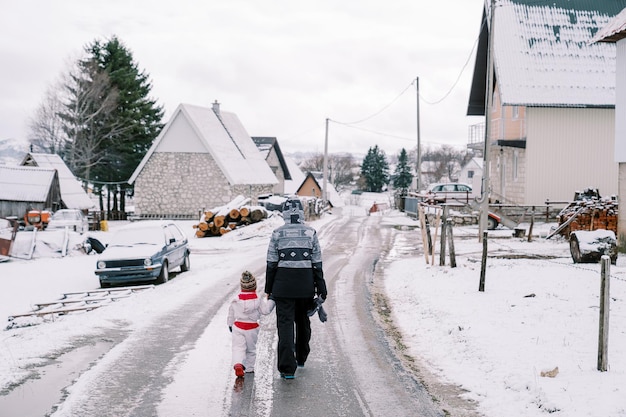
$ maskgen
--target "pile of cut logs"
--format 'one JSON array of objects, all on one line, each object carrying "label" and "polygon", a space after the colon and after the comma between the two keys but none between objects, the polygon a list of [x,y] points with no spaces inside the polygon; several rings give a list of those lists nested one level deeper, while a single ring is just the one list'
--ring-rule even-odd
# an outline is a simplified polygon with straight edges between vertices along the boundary
[{"label": "pile of cut logs", "polygon": [[240,195],[226,205],[218,207],[205,211],[199,223],[192,227],[196,230],[195,234],[197,238],[219,236],[223,235],[239,227],[244,226],[261,221],[269,216],[267,210],[261,206],[249,206],[250,199]]},{"label": "pile of cut logs", "polygon": [[586,199],[573,202],[561,211],[558,216],[559,226],[555,232],[567,238],[568,238],[571,232],[581,230],[592,231],[601,229],[610,230],[617,234],[618,208],[618,204],[617,200],[607,199]]}]

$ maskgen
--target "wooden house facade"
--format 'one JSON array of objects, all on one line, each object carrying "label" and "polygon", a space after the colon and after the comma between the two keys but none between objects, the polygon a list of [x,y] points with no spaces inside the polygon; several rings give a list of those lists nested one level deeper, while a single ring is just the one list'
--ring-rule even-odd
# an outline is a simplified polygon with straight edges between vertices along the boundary
[{"label": "wooden house facade", "polygon": [[30,209],[55,211],[64,207],[62,202],[59,177],[56,169],[21,166],[8,166],[0,165],[0,218],[13,217],[22,218]]}]

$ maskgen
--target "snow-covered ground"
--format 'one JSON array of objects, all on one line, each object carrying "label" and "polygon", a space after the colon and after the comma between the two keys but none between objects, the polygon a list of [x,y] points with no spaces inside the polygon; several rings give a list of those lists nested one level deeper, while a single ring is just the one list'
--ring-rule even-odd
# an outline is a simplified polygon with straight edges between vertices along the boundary
[{"label": "snow-covered ground", "polygon": [[[476,226],[455,227],[454,239],[457,267],[439,266],[439,253],[435,257],[435,265],[427,264],[425,257],[416,250],[421,237],[417,222],[392,210],[384,215],[382,221],[406,229],[398,238],[396,245],[385,261],[380,263],[390,307],[396,326],[401,330],[407,354],[413,356],[444,382],[461,385],[469,399],[476,401],[478,413],[488,417],[519,416],[616,417],[626,415],[626,261],[620,255],[616,265],[611,265],[608,372],[597,372],[599,320],[600,264],[572,264],[567,241],[560,239],[545,240],[550,225],[535,225],[533,241],[512,237],[511,230],[503,229],[489,232],[487,266],[484,292],[479,291],[482,243],[477,240],[478,231]],[[174,279],[166,285],[158,287],[131,307],[123,300],[89,313],[72,315],[35,326],[0,331],[0,389],[24,376],[28,365],[44,362],[46,352],[62,350],[70,337],[96,331],[102,320],[124,320],[136,328],[149,318],[136,311],[150,311],[150,301],[162,308],[173,308],[178,301],[170,293],[192,291],[196,285],[206,285],[206,271],[198,271],[202,264],[192,259],[192,269],[183,280]],[[33,303],[59,298],[61,291],[94,289],[99,285],[93,272],[95,257],[72,252],[65,258],[40,256],[34,260],[14,260],[0,264],[0,318],[29,310]],[[236,273],[236,267],[229,266],[228,257],[239,249],[265,247],[269,232],[283,221],[277,216],[219,238],[191,239],[194,251],[208,253],[216,251],[224,262],[210,271],[217,276]],[[332,215],[310,224],[316,227],[333,220]],[[106,242],[108,232],[92,232],[94,236]],[[191,237],[191,222],[179,222]],[[112,221],[110,232],[120,225]],[[553,377],[541,375],[553,370]]]}]

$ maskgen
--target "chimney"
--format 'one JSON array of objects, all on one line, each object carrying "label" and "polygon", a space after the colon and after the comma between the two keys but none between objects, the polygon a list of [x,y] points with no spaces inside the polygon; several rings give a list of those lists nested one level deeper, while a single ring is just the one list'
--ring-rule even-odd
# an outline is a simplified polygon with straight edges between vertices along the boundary
[{"label": "chimney", "polygon": [[212,105],[212,109],[217,116],[220,116],[220,104],[216,99]]}]

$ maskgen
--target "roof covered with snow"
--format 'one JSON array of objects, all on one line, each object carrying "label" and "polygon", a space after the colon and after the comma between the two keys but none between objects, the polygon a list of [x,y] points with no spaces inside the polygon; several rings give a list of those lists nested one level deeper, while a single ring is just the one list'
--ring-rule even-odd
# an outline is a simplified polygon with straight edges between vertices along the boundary
[{"label": "roof covered with snow", "polygon": [[33,153],[28,153],[20,165],[56,169],[58,173],[61,195],[65,207],[73,209],[87,210],[95,207],[94,203],[89,197],[82,187],[80,183],[72,173],[60,156],[55,154]]},{"label": "roof covered with snow", "polygon": [[231,185],[275,184],[279,182],[266,161],[264,156],[258,149],[236,115],[232,113],[213,109],[189,104],[180,104],[147,153],[129,180],[132,185],[150,157],[168,134],[173,123],[178,117],[182,116],[191,129],[200,140],[205,148],[215,161]]},{"label": "roof covered with snow", "polygon": [[6,166],[0,165],[0,200],[8,201],[41,202],[45,202],[47,198],[57,171],[52,168],[44,168],[20,166]]},{"label": "roof covered with snow", "polygon": [[302,171],[296,162],[290,157],[285,157],[285,161],[288,167],[290,173],[291,179],[289,180],[285,180],[284,189],[284,193],[287,195],[294,195],[305,180],[306,176]]},{"label": "roof covered with snow", "polygon": [[291,175],[283,154],[276,137],[252,137],[252,139],[259,150],[263,155],[266,161],[272,149],[274,149],[284,174],[284,178],[287,180],[291,179]]},{"label": "roof covered with snow", "polygon": [[[626,0],[599,1],[595,0],[499,0],[496,4],[494,16],[493,41],[495,79],[498,84],[503,105],[514,105],[542,107],[611,107],[615,105],[615,75],[616,61],[615,44],[591,42],[595,35],[626,6]],[[468,115],[484,115],[484,103],[489,35],[487,13],[484,13],[468,110]],[[491,2],[485,1],[487,7]]]},{"label": "roof covered with snow", "polygon": [[605,42],[615,42],[622,39],[626,37],[626,7],[604,27],[595,35],[592,41]]}]

